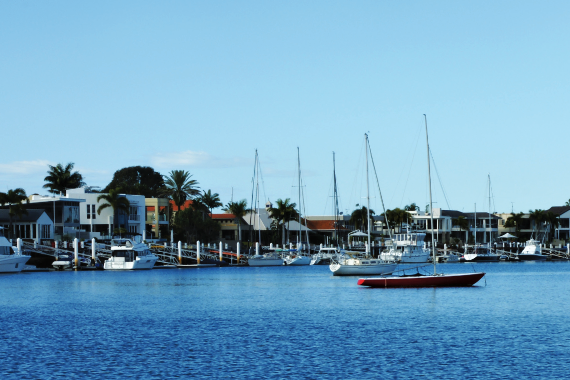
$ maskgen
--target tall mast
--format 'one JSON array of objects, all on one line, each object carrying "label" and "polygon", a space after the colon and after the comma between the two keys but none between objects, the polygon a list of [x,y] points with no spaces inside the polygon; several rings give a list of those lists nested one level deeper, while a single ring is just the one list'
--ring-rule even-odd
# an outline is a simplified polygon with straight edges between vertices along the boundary
[{"label": "tall mast", "polygon": [[259,160],[258,155],[256,150],[256,198],[257,204],[258,230],[258,240],[260,247],[261,245],[261,237],[260,218],[259,197]]},{"label": "tall mast", "polygon": [[491,246],[491,197],[490,178],[490,174],[488,174],[488,178],[489,194],[489,243],[489,249]]},{"label": "tall mast", "polygon": [[430,210],[431,228],[431,232],[432,258],[434,266],[434,275],[438,274],[437,273],[436,268],[436,264],[437,260],[436,258],[434,240],[433,231],[434,227],[433,220],[432,194],[431,183],[430,160],[430,152],[428,134],[427,122],[427,118],[426,114],[424,114],[426,134],[427,155],[428,171],[429,186],[430,204]]},{"label": "tall mast", "polygon": [[475,219],[474,226],[475,231],[474,234],[474,247],[476,246],[477,242],[477,219],[476,202],[474,205],[475,210],[474,215],[474,221]]},{"label": "tall mast", "polygon": [[298,153],[298,193],[299,221],[299,230],[297,246],[297,250],[299,250],[299,245],[301,241],[301,177],[300,162],[300,158],[299,147],[297,147]]},{"label": "tall mast", "polygon": [[338,209],[338,198],[337,191],[336,174],[335,153],[333,150],[333,177],[334,187],[333,200],[334,204],[335,222],[334,228],[335,233],[335,237],[337,245],[337,249],[339,246],[339,238],[338,217],[339,212]]},{"label": "tall mast", "polygon": [[367,194],[367,210],[368,230],[367,235],[368,243],[367,254],[370,254],[371,250],[370,220],[369,189],[369,185],[368,164],[368,153],[369,155],[368,146],[368,136],[369,135],[365,134],[366,154],[366,172]]}]

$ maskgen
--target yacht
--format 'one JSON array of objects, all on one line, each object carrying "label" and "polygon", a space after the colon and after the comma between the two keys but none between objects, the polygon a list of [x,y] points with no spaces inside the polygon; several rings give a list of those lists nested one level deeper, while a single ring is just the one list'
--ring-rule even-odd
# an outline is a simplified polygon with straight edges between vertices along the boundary
[{"label": "yacht", "polygon": [[295,266],[308,265],[311,263],[311,258],[312,257],[303,255],[303,252],[298,251],[296,250],[292,250],[294,251],[290,251],[289,255],[285,257],[284,261],[286,265],[291,265]]},{"label": "yacht", "polygon": [[257,254],[252,257],[248,259],[248,265],[256,267],[263,266],[282,266],[284,263],[284,259],[282,258],[280,253],[284,251],[280,249],[276,249],[265,254]]},{"label": "yacht", "polygon": [[531,238],[531,239],[527,241],[525,247],[522,252],[518,256],[519,260],[527,260],[525,261],[534,260],[546,260],[549,256],[542,254],[540,241],[535,240]]},{"label": "yacht", "polygon": [[390,241],[386,244],[391,247],[385,252],[381,253],[380,258],[384,261],[388,262],[409,263],[427,263],[430,256],[430,250],[424,247],[424,241],[426,234],[424,233],[407,233],[405,234],[396,234],[391,242]]},{"label": "yacht", "polygon": [[471,253],[465,253],[463,258],[467,261],[499,261],[501,255],[493,253],[491,251],[489,248],[481,246],[476,246]]},{"label": "yacht", "polygon": [[111,257],[104,262],[104,270],[131,270],[152,269],[158,258],[150,252],[148,246],[142,243],[138,243],[130,239],[113,239],[111,242]]},{"label": "yacht", "polygon": [[342,251],[338,259],[332,261],[329,267],[334,276],[366,275],[378,275],[391,274],[396,268],[397,264],[393,262],[387,263],[382,260],[364,256],[360,252],[352,251]]},{"label": "yacht", "polygon": [[336,259],[340,252],[339,248],[331,247],[322,247],[319,252],[313,255],[311,260],[310,265],[329,265],[332,260]]},{"label": "yacht", "polygon": [[2,228],[0,226],[0,273],[16,273],[20,272],[24,267],[26,263],[32,256],[24,255],[20,254],[14,251],[11,243],[3,236],[2,232]]}]

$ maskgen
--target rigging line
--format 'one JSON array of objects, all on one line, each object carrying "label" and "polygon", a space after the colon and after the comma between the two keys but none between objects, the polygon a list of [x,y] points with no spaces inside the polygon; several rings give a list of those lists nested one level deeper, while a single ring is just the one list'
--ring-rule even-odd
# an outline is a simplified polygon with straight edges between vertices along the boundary
[{"label": "rigging line", "polygon": [[367,140],[368,145],[372,164],[375,175],[376,180],[380,197],[381,203],[385,218],[384,218],[389,231],[390,239],[392,239],[391,229],[390,228],[387,217],[383,199],[377,174],[374,161],[372,154],[372,150],[371,149],[369,140]]},{"label": "rigging line", "polygon": [[414,160],[416,152],[417,152],[417,148],[419,141],[420,133],[418,133],[418,137],[416,141],[416,146],[413,153],[411,163],[410,161],[410,166],[406,180],[404,187],[404,191],[402,192],[402,196],[399,204],[402,205],[403,199],[406,192],[407,186],[411,172],[413,165]]},{"label": "rigging line", "polygon": [[364,148],[363,150],[364,145],[361,145],[361,148],[359,156],[356,170],[354,170],[355,177],[353,182],[352,183],[352,188],[349,200],[352,201],[356,198],[358,199],[357,205],[361,203],[360,193],[359,191],[357,196],[357,192],[356,188],[358,183],[358,180],[360,173],[358,169],[362,167],[363,165],[361,164],[363,153]]},{"label": "rigging line", "polygon": [[[253,211],[255,209],[254,204],[254,199],[255,181],[256,171],[258,159],[257,153],[257,149],[256,148],[255,155],[254,170],[252,178],[252,194],[250,207]],[[252,233],[252,220],[253,214],[254,213],[250,212],[249,230],[250,230],[249,236],[248,243],[251,243]]]},{"label": "rigging line", "polygon": [[[402,177],[404,170],[399,170],[400,174],[397,181],[395,186],[394,191],[390,199],[389,203],[393,203],[394,198],[398,193],[398,187]],[[419,140],[419,138],[423,129],[423,126],[420,126],[419,130],[418,128],[418,133],[415,147],[413,151],[414,153],[414,157],[417,151],[417,147]],[[403,169],[405,169],[407,165],[407,161],[409,156],[412,151],[412,148],[410,144],[410,150],[408,153],[406,157],[406,161],[403,166]],[[411,170],[412,164],[413,162],[413,157],[411,162],[410,163],[410,172]]]},{"label": "rigging line", "polygon": [[[263,191],[265,202],[267,202],[270,200],[267,198],[266,191],[264,182],[264,178],[262,174],[261,167],[260,163],[258,163],[258,174],[261,179]],[[259,159],[258,160],[259,162]]]},{"label": "rigging line", "polygon": [[331,181],[329,187],[329,191],[327,192],[327,196],[325,202],[325,206],[324,210],[323,215],[326,215],[326,211],[328,206],[329,195],[331,191],[332,186],[333,187],[334,176],[335,175],[331,176]]},{"label": "rigging line", "polygon": [[490,179],[490,189],[491,195],[490,193],[492,203],[493,205],[493,209],[494,211],[492,212],[496,212],[496,208],[494,195],[493,191],[492,182]]},{"label": "rigging line", "polygon": [[437,175],[444,198],[448,207],[448,209],[451,209],[448,201],[446,193],[441,180],[433,155],[430,147],[430,152],[429,152]]}]

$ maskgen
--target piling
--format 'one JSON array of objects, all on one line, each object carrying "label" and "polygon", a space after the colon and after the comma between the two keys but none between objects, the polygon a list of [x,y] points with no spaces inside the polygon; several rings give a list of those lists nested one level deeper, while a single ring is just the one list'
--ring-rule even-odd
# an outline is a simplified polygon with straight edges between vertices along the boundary
[{"label": "piling", "polygon": [[18,255],[22,255],[22,240],[19,238],[17,238],[17,253]]},{"label": "piling", "polygon": [[197,241],[197,263],[199,266],[200,262],[200,241]]},{"label": "piling", "polygon": [[78,270],[79,268],[79,262],[78,255],[79,247],[78,240],[76,237],[73,242],[74,254],[75,269]]},{"label": "piling", "polygon": [[182,245],[181,241],[178,241],[178,252],[179,264],[182,264]]},{"label": "piling", "polygon": [[220,262],[223,261],[222,252],[223,254],[223,244],[220,240],[219,247],[219,260]]},{"label": "piling", "polygon": [[92,238],[92,258],[94,265],[96,262],[96,247],[95,238]]},{"label": "piling", "polygon": [[256,255],[259,255],[259,242],[256,242],[256,246],[255,251],[256,249]]},{"label": "piling", "polygon": [[240,248],[241,244],[239,242],[237,245],[237,262],[238,266],[240,262]]}]

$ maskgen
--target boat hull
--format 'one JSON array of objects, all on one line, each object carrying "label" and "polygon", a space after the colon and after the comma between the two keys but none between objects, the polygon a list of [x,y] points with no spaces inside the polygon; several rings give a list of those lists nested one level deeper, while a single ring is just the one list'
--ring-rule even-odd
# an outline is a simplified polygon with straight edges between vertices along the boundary
[{"label": "boat hull", "polygon": [[117,257],[109,259],[104,263],[104,270],[148,270],[153,268],[158,258],[153,255],[150,256],[140,256],[134,261],[112,260],[114,259],[118,259]]},{"label": "boat hull", "polygon": [[299,266],[304,265],[310,265],[311,261],[311,257],[307,256],[298,256],[292,259],[293,260],[288,261],[287,265]]},{"label": "boat hull", "polygon": [[467,261],[481,262],[494,261],[499,261],[500,259],[500,255],[487,255],[469,254],[465,254],[463,258]]},{"label": "boat hull", "polygon": [[486,273],[455,274],[434,276],[420,276],[398,277],[372,278],[364,278],[358,280],[358,285],[379,288],[409,288],[432,287],[465,287],[472,286],[480,280]]},{"label": "boat hull", "polygon": [[517,256],[519,260],[524,261],[538,261],[545,260],[549,257],[547,255],[537,254],[520,254]]},{"label": "boat hull", "polygon": [[336,263],[332,263],[329,267],[332,272],[334,276],[348,276],[371,275],[378,275],[389,274],[393,272],[398,264],[392,263],[385,263],[377,265],[344,265]]},{"label": "boat hull", "polygon": [[254,267],[269,266],[282,266],[284,262],[284,260],[279,258],[280,259],[256,259],[252,258],[248,260],[249,267],[250,266]]},{"label": "boat hull", "polygon": [[21,272],[24,267],[26,262],[30,259],[31,256],[25,255],[0,255],[0,273],[16,273]]}]

